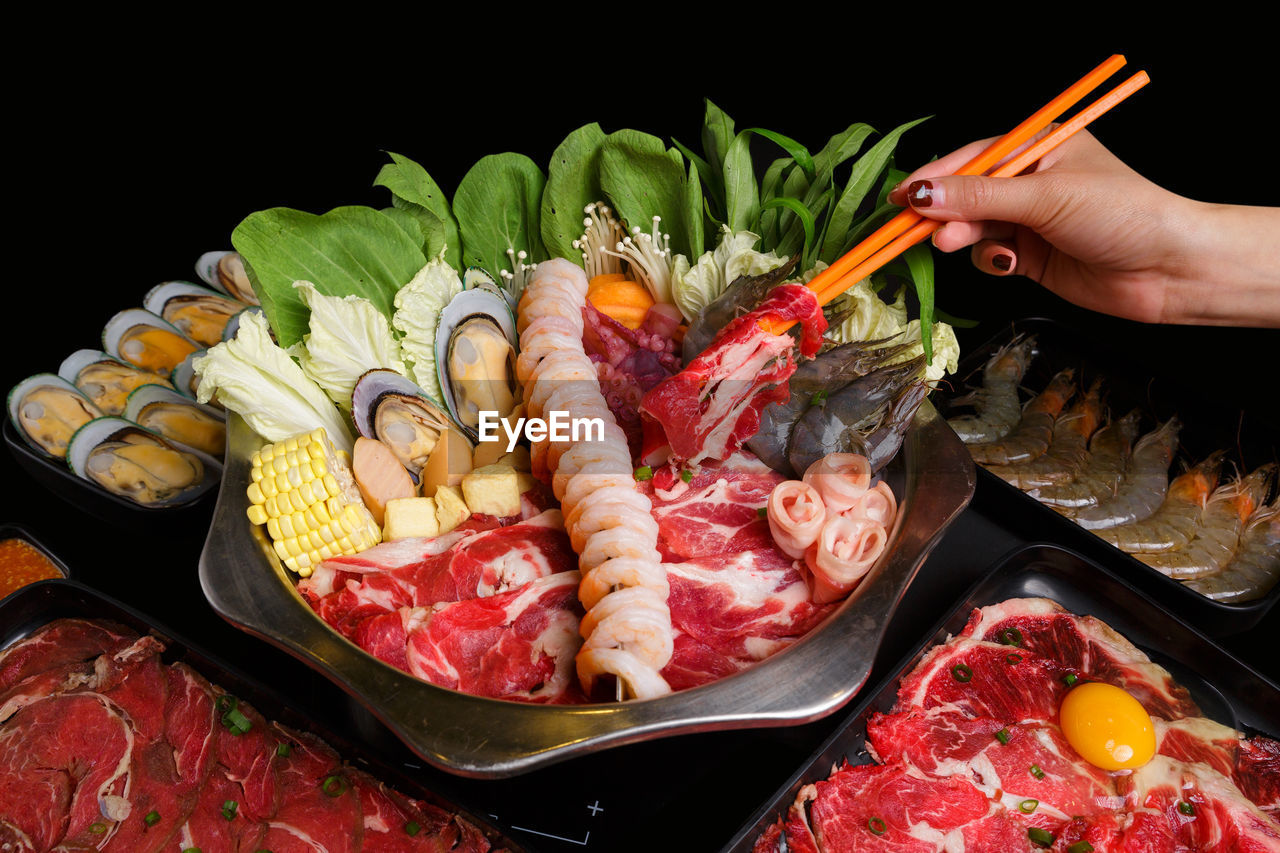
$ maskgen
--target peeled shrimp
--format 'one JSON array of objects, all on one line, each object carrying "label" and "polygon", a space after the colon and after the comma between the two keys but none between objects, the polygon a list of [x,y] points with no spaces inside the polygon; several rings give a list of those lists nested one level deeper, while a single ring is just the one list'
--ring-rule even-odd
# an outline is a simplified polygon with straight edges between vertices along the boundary
[{"label": "peeled shrimp", "polygon": [[1052,440],[1054,423],[1065,404],[1074,393],[1074,371],[1069,368],[1057,374],[1043,391],[1028,403],[1018,424],[1004,437],[990,442],[966,445],[976,463],[986,465],[1008,465],[1029,461],[1044,453]]},{"label": "peeled shrimp", "polygon": [[976,414],[950,418],[948,423],[964,443],[971,444],[993,442],[1007,435],[1021,419],[1022,411],[1018,388],[1033,353],[1035,341],[1034,336],[1019,336],[992,355],[984,366],[982,385],[971,393],[954,401],[958,404],[973,404]]},{"label": "peeled shrimp", "polygon": [[606,596],[582,618],[580,630],[585,639],[584,649],[623,647],[656,670],[669,661],[673,653],[673,636],[670,627],[670,612],[664,598],[655,591],[641,586],[620,589]]},{"label": "peeled shrimp", "polygon": [[1215,601],[1232,603],[1250,601],[1266,595],[1280,577],[1280,496],[1272,504],[1257,511],[1247,524],[1234,557],[1221,572],[1186,581],[1187,586]]},{"label": "peeled shrimp", "polygon": [[1102,405],[1099,382],[1095,382],[1088,392],[1054,423],[1051,440],[1044,453],[1036,458],[1020,464],[986,466],[988,470],[1023,491],[1074,480],[1083,469],[1089,458],[1088,444],[1102,417]]},{"label": "peeled shrimp", "polygon": [[584,647],[575,658],[578,676],[583,687],[589,694],[594,688],[596,679],[604,675],[612,675],[625,685],[625,696],[632,698],[651,698],[671,693],[671,688],[657,670],[648,665],[633,653],[622,647]]},{"label": "peeled shrimp", "polygon": [[1246,477],[1221,486],[1210,495],[1191,540],[1187,545],[1177,550],[1152,554],[1135,554],[1139,560],[1169,576],[1179,579],[1190,579],[1219,572],[1232,560],[1239,545],[1240,535],[1246,523],[1266,496],[1275,465],[1267,465],[1256,470]]},{"label": "peeled shrimp", "polygon": [[1112,527],[1145,519],[1155,512],[1164,499],[1169,485],[1168,470],[1177,446],[1177,438],[1181,425],[1176,418],[1172,418],[1156,430],[1142,437],[1135,446],[1123,479],[1111,497],[1076,513],[1073,518],[1081,527],[1094,530]]},{"label": "peeled shrimp", "polygon": [[1124,475],[1133,442],[1138,433],[1140,412],[1135,409],[1120,419],[1097,431],[1089,441],[1089,452],[1083,466],[1075,478],[1069,481],[1028,490],[1029,495],[1060,512],[1069,515],[1080,509],[1094,505],[1113,496]]},{"label": "peeled shrimp", "polygon": [[1193,537],[1209,496],[1216,487],[1224,453],[1218,451],[1169,483],[1166,498],[1152,515],[1142,520],[1094,531],[1097,535],[1130,554],[1170,551],[1185,547]]}]

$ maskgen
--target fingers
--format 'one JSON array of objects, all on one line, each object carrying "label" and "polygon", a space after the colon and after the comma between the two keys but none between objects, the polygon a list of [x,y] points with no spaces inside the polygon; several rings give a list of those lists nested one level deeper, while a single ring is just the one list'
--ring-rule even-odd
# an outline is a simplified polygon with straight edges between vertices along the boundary
[{"label": "fingers", "polygon": [[1046,191],[1054,180],[1042,173],[1018,177],[996,178],[977,176],[943,176],[915,181],[907,187],[906,199],[911,208],[926,218],[944,221],[971,221],[994,220],[1022,225],[1037,230],[1047,227],[1069,197],[1061,191]]},{"label": "fingers", "polygon": [[1018,273],[1017,262],[1017,250],[1010,244],[995,240],[983,240],[973,245],[971,252],[971,260],[976,268],[991,275],[1002,276],[1010,275]]},{"label": "fingers", "polygon": [[889,201],[900,206],[907,206],[906,194],[907,187],[915,181],[952,174],[988,147],[997,137],[991,137],[973,142],[925,165],[914,171],[891,191],[888,197]]}]

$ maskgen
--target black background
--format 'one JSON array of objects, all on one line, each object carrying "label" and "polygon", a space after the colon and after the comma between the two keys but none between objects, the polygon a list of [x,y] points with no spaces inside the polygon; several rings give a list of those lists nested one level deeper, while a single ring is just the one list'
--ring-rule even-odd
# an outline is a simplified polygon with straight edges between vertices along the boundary
[{"label": "black background", "polygon": [[[1153,82],[1092,128],[1105,144],[1142,173],[1182,195],[1211,201],[1274,206],[1280,187],[1274,167],[1274,138],[1263,131],[1274,108],[1277,73],[1249,38],[1249,22],[1152,20],[1165,34],[1073,19],[1030,26],[1009,10],[993,10],[996,20],[965,27],[908,10],[832,12],[798,7],[747,13],[731,8],[704,15],[668,5],[615,10],[578,9],[559,19],[480,12],[464,25],[433,18],[327,22],[324,34],[301,24],[269,31],[229,13],[144,36],[120,34],[131,22],[77,21],[77,36],[54,24],[28,32],[39,59],[19,67],[10,59],[9,258],[1,387],[56,366],[73,349],[97,345],[102,323],[164,279],[193,277],[194,260],[204,251],[229,247],[230,231],[248,212],[279,205],[319,212],[344,204],[387,204],[371,181],[391,150],[421,162],[448,193],[478,156],[517,150],[543,163],[566,133],[591,120],[608,130],[630,126],[697,147],[705,96],[744,127],[761,126],[790,135],[814,150],[855,120],[884,130],[925,114],[934,117],[903,138],[897,164],[908,169],[960,145],[1007,129],[1113,52],[1122,53]],[[281,686],[307,685],[297,703],[333,725],[344,725],[342,698],[287,659],[223,624],[203,602],[194,573],[208,515],[140,526],[118,526],[61,501],[0,453],[1,521],[18,522],[63,556],[79,576],[261,674],[276,672]],[[1134,365],[1180,378],[1193,399],[1211,398],[1206,417],[1277,424],[1275,330],[1150,327],[1077,310],[1024,279],[982,277],[961,257],[938,257],[938,305],[980,324],[961,333],[965,347],[981,343],[1021,316],[1054,316],[1131,355]],[[756,778],[706,798],[703,805],[724,810],[685,850],[711,849],[783,780],[820,733],[811,725],[786,735],[711,736],[647,749],[648,760],[721,762],[732,779]],[[557,776],[506,787],[427,777],[485,811],[509,797],[542,798],[548,780],[627,771],[606,761],[588,761]],[[900,649],[935,623],[946,601],[930,609],[900,611],[894,625]],[[1279,669],[1260,632],[1232,651],[1276,680]],[[664,793],[659,782],[637,794],[661,805],[683,788]],[[1004,545],[993,535],[971,570]],[[684,811],[670,802],[661,820]]]}]

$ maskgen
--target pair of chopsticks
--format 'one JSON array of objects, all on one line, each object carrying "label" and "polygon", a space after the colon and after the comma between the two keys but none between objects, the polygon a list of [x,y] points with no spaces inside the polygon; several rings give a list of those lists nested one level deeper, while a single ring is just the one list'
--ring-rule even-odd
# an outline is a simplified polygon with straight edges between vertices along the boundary
[{"label": "pair of chopsticks", "polygon": [[[924,240],[945,223],[925,218],[911,208],[907,208],[809,281],[808,287],[817,294],[820,305],[826,305],[846,290],[882,267],[912,246]],[[1122,55],[1113,55],[1012,130],[998,139],[953,174],[959,175],[983,175],[1093,91],[1127,62]],[[994,177],[1007,177],[1017,175],[1097,118],[1105,113],[1149,82],[1148,74],[1140,71],[1059,126],[1039,141],[989,173]],[[765,319],[760,326],[775,334],[781,334],[796,322]]]}]

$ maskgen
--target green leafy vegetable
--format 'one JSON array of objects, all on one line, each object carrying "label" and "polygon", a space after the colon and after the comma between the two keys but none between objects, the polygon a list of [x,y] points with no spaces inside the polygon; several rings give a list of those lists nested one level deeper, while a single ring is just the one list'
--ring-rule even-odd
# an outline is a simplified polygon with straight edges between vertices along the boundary
[{"label": "green leafy vegetable", "polygon": [[600,184],[618,216],[630,227],[650,231],[653,216],[659,216],[661,233],[669,235],[671,251],[695,258],[702,253],[700,220],[690,223],[689,188],[686,184],[686,173],[682,155],[675,149],[668,150],[658,137],[632,130],[619,130],[607,136],[601,151]]},{"label": "green leafy vegetable", "polygon": [[271,340],[266,321],[262,315],[250,312],[243,315],[235,337],[211,348],[192,363],[199,380],[198,399],[205,404],[216,394],[226,408],[241,415],[257,433],[269,442],[279,441],[323,426],[335,447],[350,452],[352,447],[351,433],[337,408],[321,388],[312,381],[285,351]]},{"label": "green leafy vegetable", "polygon": [[292,284],[303,279],[314,283],[318,292],[333,296],[358,296],[366,298],[380,311],[389,316],[395,292],[427,262],[419,244],[391,217],[369,207],[349,206],[318,215],[286,208],[275,208],[251,214],[234,229],[231,242],[245,260],[246,269],[264,311],[283,348],[298,343],[307,331],[308,309]]},{"label": "green leafy vegetable", "polygon": [[396,295],[394,301],[395,311],[391,324],[403,334],[400,344],[410,378],[430,396],[443,406],[443,393],[439,384],[435,355],[435,338],[441,309],[464,288],[456,270],[440,255],[425,265]]},{"label": "green leafy vegetable", "polygon": [[548,253],[552,256],[578,260],[580,252],[571,245],[583,232],[584,207],[605,197],[598,178],[600,151],[606,136],[597,123],[591,123],[572,132],[553,152],[542,197],[540,215],[541,240]]},{"label": "green leafy vegetable", "polygon": [[393,152],[387,152],[394,162],[383,166],[373,184],[390,190],[394,207],[413,217],[418,224],[422,235],[424,256],[435,257],[443,248],[451,265],[458,266],[461,255],[461,241],[457,222],[450,207],[447,197],[423,167],[414,161]]},{"label": "green leafy vegetable", "polygon": [[399,342],[394,338],[387,315],[379,311],[369,300],[356,296],[341,297],[327,296],[318,292],[311,282],[299,281],[294,284],[309,311],[309,332],[292,352],[297,357],[304,372],[323,389],[341,407],[350,412],[352,392],[357,381],[368,369],[387,368],[404,375],[406,371]]},{"label": "green leafy vegetable", "polygon": [[454,195],[453,208],[461,233],[464,266],[479,266],[497,279],[503,269],[514,271],[509,253],[527,252],[526,263],[535,263],[548,257],[542,243],[539,221],[545,178],[540,168],[527,156],[510,152],[482,157],[462,178]]}]

